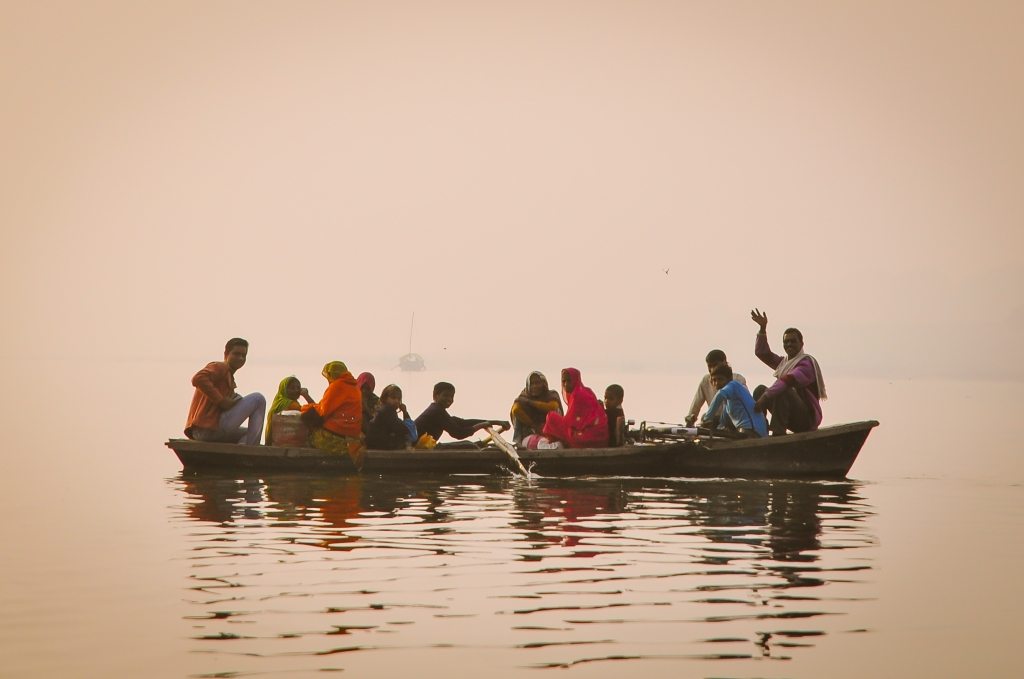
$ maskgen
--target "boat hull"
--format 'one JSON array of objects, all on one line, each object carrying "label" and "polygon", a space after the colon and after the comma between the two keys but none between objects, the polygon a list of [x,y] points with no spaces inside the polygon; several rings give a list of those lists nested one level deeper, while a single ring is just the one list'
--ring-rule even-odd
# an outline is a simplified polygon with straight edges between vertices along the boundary
[{"label": "boat hull", "polygon": [[[875,422],[871,421],[825,428],[809,433],[740,441],[716,439],[662,443],[643,443],[615,448],[537,450],[520,450],[519,455],[526,467],[540,476],[570,476],[593,475],[817,478],[845,478]],[[314,449],[201,442],[185,439],[172,439],[165,444],[172,449],[187,470],[215,469],[245,471],[275,471],[329,473],[356,473],[348,457]],[[491,473],[511,466],[507,454],[495,448],[475,449],[442,448],[429,450],[401,451],[367,450],[362,474],[387,475],[441,473]]]},{"label": "boat hull", "polygon": [[717,439],[700,442],[676,459],[676,472],[686,476],[731,476],[797,478],[845,478],[851,468],[876,421],[868,421],[822,428],[813,432],[758,439],[731,440]]}]

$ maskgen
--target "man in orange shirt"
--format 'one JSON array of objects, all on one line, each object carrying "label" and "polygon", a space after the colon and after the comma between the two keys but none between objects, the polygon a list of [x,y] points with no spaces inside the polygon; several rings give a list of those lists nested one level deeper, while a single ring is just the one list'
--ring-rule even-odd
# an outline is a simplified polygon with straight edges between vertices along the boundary
[{"label": "man in orange shirt", "polygon": [[[266,405],[265,397],[259,393],[253,393],[243,397],[235,392],[234,373],[246,363],[248,342],[240,338],[232,338],[226,343],[223,362],[211,362],[192,377],[192,385],[196,388],[186,422],[185,435],[189,438],[201,441],[239,443],[258,446],[262,434]],[[248,426],[241,426],[247,421]]]}]

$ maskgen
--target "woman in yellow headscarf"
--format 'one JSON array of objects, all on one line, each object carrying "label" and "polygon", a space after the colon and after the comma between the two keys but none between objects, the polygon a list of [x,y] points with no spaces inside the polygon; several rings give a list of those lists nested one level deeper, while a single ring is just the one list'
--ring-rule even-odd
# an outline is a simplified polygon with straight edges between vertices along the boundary
[{"label": "woman in yellow headscarf", "polygon": [[307,389],[302,387],[300,382],[296,376],[292,375],[285,378],[280,382],[278,391],[267,413],[267,420],[265,428],[267,445],[273,445],[272,426],[274,415],[289,410],[298,411],[302,409],[298,400],[301,395],[310,405],[314,403],[309,394]]},{"label": "woman in yellow headscarf", "polygon": [[320,425],[311,427],[310,442],[316,448],[349,456],[357,470],[362,468],[365,451],[362,430],[362,396],[356,380],[343,362],[333,361],[325,365],[322,373],[329,383],[323,397],[319,403],[307,405],[302,408],[303,414],[315,409],[321,421]]}]

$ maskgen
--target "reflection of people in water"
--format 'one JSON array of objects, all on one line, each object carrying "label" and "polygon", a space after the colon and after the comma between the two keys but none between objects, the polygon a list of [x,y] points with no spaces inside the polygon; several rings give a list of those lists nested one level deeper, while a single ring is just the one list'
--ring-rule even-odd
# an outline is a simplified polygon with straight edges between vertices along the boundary
[{"label": "reflection of people in water", "polygon": [[273,528],[276,523],[312,522],[316,528],[306,532],[304,538],[316,537],[319,542],[304,539],[303,543],[329,548],[358,543],[361,537],[348,534],[355,525],[351,521],[367,511],[394,513],[415,503],[418,514],[426,523],[444,523],[451,517],[437,508],[445,502],[437,486],[421,479],[370,480],[358,475],[331,476],[325,477],[285,475],[270,475],[257,478],[238,479],[234,476],[203,474],[194,476],[180,475],[176,481],[190,497],[190,501],[183,503],[186,518],[228,525],[242,519],[265,520],[260,529]]},{"label": "reflection of people in water", "polygon": [[[728,481],[724,482],[698,482],[692,485],[700,500],[691,514],[693,522],[704,527],[699,533],[716,543],[740,542],[765,547],[773,561],[815,562],[820,558],[823,507],[823,503],[831,506],[829,513],[844,511],[835,507],[842,507],[858,500],[855,484],[820,484],[782,481]],[[779,574],[789,580],[791,572]],[[713,558],[722,559],[719,552]],[[737,529],[744,528],[750,529],[746,532]]]},{"label": "reflection of people in water", "polygon": [[[289,521],[322,521],[337,530],[332,531],[321,528],[316,531],[321,540],[319,546],[330,548],[335,545],[358,541],[358,537],[348,535],[345,530],[352,527],[350,521],[365,511],[362,490],[363,479],[359,474],[318,478],[298,478],[292,477],[280,479],[265,478],[267,499],[274,503],[279,511],[278,518]],[[305,540],[303,544],[313,544]]]},{"label": "reflection of people in water", "polygon": [[229,523],[233,520],[259,518],[260,512],[252,506],[262,501],[262,483],[257,480],[240,481],[232,477],[211,475],[187,476],[181,475],[185,493],[201,501],[185,503],[185,514],[189,519],[220,524]]},{"label": "reflection of people in water", "polygon": [[[607,528],[582,525],[578,522],[603,514],[620,512],[625,505],[625,493],[618,484],[608,485],[591,482],[577,485],[563,484],[556,481],[542,487],[516,489],[514,501],[523,519],[515,523],[516,527],[527,531],[526,539],[527,543],[549,543],[571,548],[579,547],[588,533],[601,534],[615,532],[611,523]],[[574,549],[568,556],[590,558],[602,552]],[[561,519],[558,523],[549,520],[554,517]]]},{"label": "reflection of people in water", "polygon": [[280,478],[269,477],[240,479],[230,476],[199,475],[182,477],[185,492],[201,501],[185,503],[186,515],[191,519],[222,524],[229,524],[241,519],[272,519],[275,523],[303,521],[324,522],[339,530],[335,533],[321,532],[324,547],[357,540],[343,531],[350,526],[349,520],[364,512],[361,476],[356,475],[321,478],[284,477]]}]

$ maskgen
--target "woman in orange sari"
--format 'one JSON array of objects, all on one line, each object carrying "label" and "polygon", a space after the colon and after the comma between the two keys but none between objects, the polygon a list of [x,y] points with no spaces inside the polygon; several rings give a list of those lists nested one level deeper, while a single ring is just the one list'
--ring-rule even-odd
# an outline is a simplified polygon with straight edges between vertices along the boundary
[{"label": "woman in orange sari", "polygon": [[362,468],[365,452],[362,430],[362,396],[356,380],[343,362],[333,361],[324,366],[322,373],[329,383],[323,397],[319,403],[307,405],[302,408],[304,416],[311,411],[315,411],[317,416],[310,416],[313,420],[320,419],[319,426],[311,426],[310,443],[316,448],[349,456],[357,470]]},{"label": "woman in orange sari", "polygon": [[561,380],[567,407],[564,416],[556,412],[548,412],[542,435],[549,439],[559,441],[566,447],[579,448],[604,447],[608,445],[608,433],[607,416],[605,410],[592,391],[582,383],[580,371],[574,368],[566,368],[561,371]]}]

